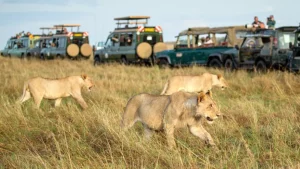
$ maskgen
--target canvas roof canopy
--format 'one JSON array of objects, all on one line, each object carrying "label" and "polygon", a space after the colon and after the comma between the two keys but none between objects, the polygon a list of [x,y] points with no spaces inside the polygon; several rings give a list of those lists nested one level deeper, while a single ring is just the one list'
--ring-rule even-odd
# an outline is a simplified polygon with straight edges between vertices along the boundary
[{"label": "canvas roof canopy", "polygon": [[148,19],[151,17],[149,16],[125,16],[127,17],[122,17],[114,18],[114,20],[135,20],[144,19]]}]

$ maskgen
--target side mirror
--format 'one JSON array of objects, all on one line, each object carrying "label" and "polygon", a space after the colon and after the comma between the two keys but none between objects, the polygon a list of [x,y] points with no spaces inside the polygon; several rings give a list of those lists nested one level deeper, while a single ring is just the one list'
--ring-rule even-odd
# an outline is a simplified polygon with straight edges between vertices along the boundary
[{"label": "side mirror", "polygon": [[235,45],[235,49],[238,50],[239,50],[239,46],[237,45]]}]

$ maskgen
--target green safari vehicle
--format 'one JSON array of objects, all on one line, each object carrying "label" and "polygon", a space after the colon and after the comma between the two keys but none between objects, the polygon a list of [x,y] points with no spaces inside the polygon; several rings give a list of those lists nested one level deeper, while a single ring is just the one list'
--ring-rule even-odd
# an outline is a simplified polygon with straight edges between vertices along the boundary
[{"label": "green safari vehicle", "polygon": [[120,62],[124,64],[135,63],[139,63],[154,64],[154,53],[162,51],[168,48],[163,42],[163,37],[162,28],[159,26],[147,26],[148,22],[149,16],[128,16],[126,17],[114,18],[117,22],[117,27],[114,31],[109,34],[107,39],[104,45],[101,49],[95,51],[94,58],[94,65],[100,64],[102,62]]},{"label": "green safari vehicle", "polygon": [[[160,52],[156,53],[156,60],[157,64],[161,67],[172,66],[182,66],[197,65],[201,65],[218,68],[222,68],[222,62],[221,57],[223,52],[233,48],[241,43],[242,38],[241,40],[240,36],[245,34],[247,29],[245,26],[230,26],[226,27],[216,27],[212,28],[206,27],[196,27],[190,28],[179,33],[176,43],[173,50],[167,50]],[[208,37],[212,38],[210,42],[209,41],[205,42],[204,39]]]},{"label": "green safari vehicle", "polygon": [[[244,38],[243,42],[241,46],[234,49],[229,50],[223,53],[222,59],[224,66],[225,70],[242,69],[255,69],[260,72],[266,72],[268,69],[285,70],[289,68],[290,58],[293,54],[291,48],[295,40],[295,32],[294,32],[297,28],[297,26],[284,26],[274,29],[255,29],[248,31]],[[294,57],[293,64],[300,64],[296,61],[297,57]]]}]

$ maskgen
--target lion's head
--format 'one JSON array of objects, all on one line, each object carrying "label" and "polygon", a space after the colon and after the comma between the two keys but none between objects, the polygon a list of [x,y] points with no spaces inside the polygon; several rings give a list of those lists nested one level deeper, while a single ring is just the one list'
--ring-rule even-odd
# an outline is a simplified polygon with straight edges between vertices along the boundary
[{"label": "lion's head", "polygon": [[196,110],[197,114],[198,114],[205,118],[209,124],[212,124],[214,120],[218,118],[221,114],[218,107],[214,101],[212,99],[209,92],[205,94],[206,93],[201,92],[200,93],[197,98],[197,105]]},{"label": "lion's head", "polygon": [[223,90],[228,87],[228,85],[225,79],[222,75],[218,74],[217,77],[218,78],[213,78],[213,85],[214,85],[221,88]]},{"label": "lion's head", "polygon": [[95,86],[92,79],[85,74],[81,75],[81,76],[84,82],[84,86],[86,87],[88,91],[92,91],[90,90]]}]

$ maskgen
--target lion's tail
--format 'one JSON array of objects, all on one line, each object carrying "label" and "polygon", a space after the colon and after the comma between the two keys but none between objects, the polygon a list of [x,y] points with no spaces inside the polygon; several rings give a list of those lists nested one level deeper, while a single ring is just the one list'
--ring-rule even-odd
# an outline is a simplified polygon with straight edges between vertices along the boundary
[{"label": "lion's tail", "polygon": [[167,90],[169,85],[169,81],[167,81],[167,82],[164,86],[164,88],[160,95],[164,95],[165,94]]},{"label": "lion's tail", "polygon": [[25,98],[27,89],[28,89],[29,83],[28,81],[24,83],[23,89],[23,93],[21,97],[17,102],[18,103],[22,103]]}]

